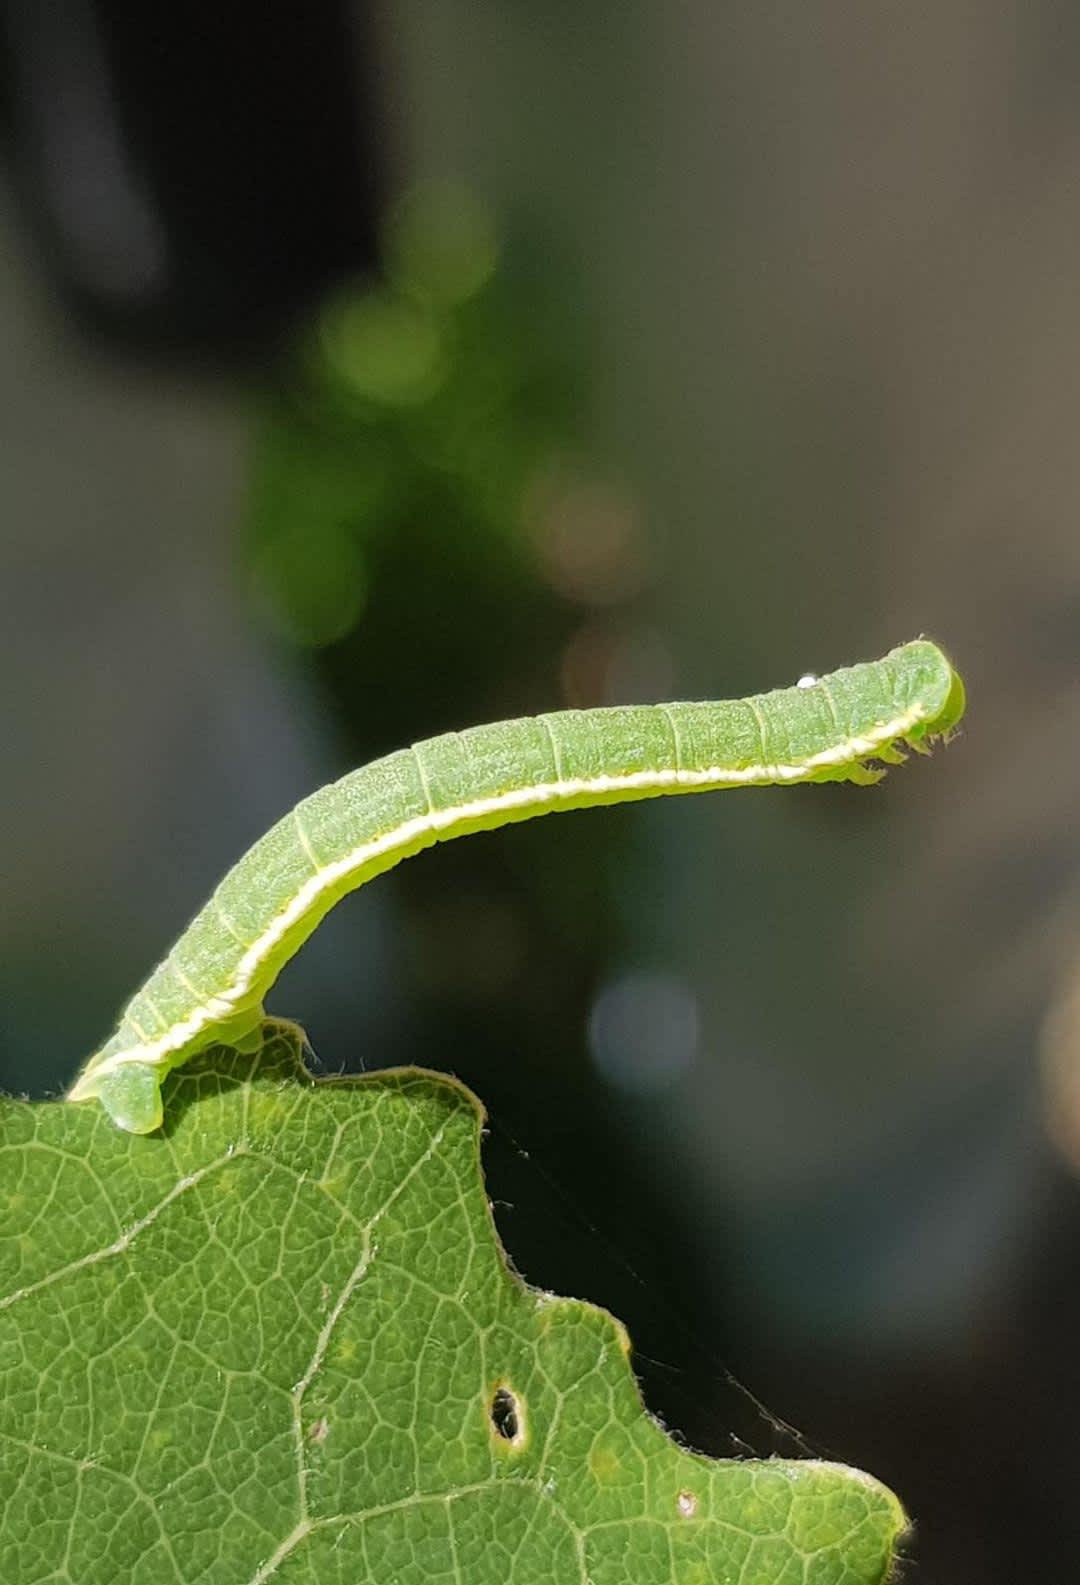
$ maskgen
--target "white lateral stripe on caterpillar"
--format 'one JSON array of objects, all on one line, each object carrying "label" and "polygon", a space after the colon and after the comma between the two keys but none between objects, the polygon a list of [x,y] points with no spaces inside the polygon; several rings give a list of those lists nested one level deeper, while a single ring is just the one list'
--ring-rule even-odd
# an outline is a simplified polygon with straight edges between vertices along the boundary
[{"label": "white lateral stripe on caterpillar", "polygon": [[326,892],[376,859],[413,844],[420,837],[507,810],[538,805],[555,800],[672,787],[721,787],[798,781],[818,771],[871,758],[882,747],[903,738],[928,716],[924,706],[917,704],[862,736],[848,738],[796,763],[756,764],[740,768],[718,766],[696,770],[660,769],[573,779],[512,788],[503,793],[419,815],[356,847],[340,859],[319,868],[241,956],[234,979],[224,992],[208,996],[189,1015],[155,1039],[114,1053],[87,1067],[68,1095],[73,1101],[95,1092],[102,1078],[130,1063],[156,1064],[187,1046],[207,1030],[233,1016],[242,1005],[263,965],[276,947]]}]

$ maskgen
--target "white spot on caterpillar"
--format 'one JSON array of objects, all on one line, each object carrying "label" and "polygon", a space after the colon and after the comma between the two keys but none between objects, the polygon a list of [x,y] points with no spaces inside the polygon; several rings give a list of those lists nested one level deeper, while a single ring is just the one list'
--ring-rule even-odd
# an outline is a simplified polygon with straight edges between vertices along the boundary
[{"label": "white spot on caterpillar", "polygon": [[811,673],[805,673],[798,678],[796,686],[801,689],[807,689],[816,686],[819,681],[818,675]]}]

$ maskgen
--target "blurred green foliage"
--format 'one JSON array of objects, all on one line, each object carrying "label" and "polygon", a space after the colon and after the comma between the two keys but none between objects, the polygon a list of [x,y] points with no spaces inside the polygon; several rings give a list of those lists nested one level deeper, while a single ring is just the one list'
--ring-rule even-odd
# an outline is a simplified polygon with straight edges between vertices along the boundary
[{"label": "blurred green foliage", "polygon": [[429,185],[407,195],[386,225],[383,280],[349,287],[325,304],[267,405],[256,448],[249,523],[251,572],[269,619],[290,641],[324,651],[321,666],[347,702],[359,677],[373,684],[393,670],[393,688],[360,687],[365,739],[377,743],[436,728],[447,720],[554,702],[562,648],[595,600],[559,567],[560,511],[596,487],[580,441],[587,408],[579,330],[567,306],[574,296],[549,251],[523,239],[498,245],[490,217],[468,194]]}]

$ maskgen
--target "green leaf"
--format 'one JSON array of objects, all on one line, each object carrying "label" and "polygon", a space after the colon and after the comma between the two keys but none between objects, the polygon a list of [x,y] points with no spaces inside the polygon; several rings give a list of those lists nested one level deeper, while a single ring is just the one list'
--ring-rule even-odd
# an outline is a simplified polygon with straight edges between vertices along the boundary
[{"label": "green leaf", "polygon": [[479,1167],[480,1106],[460,1084],[417,1070],[316,1082],[299,1065],[295,1032],[277,1025],[255,1057],[216,1048],[169,1078],[165,1133],[140,1138],[117,1130],[98,1107],[3,1102],[0,1126],[0,1580],[19,1585],[459,1585],[860,1585],[885,1579],[904,1520],[895,1498],[873,1480],[838,1466],[814,1462],[711,1461],[682,1449],[642,1410],[621,1326],[602,1310],[527,1288],[507,1267],[492,1225]]}]

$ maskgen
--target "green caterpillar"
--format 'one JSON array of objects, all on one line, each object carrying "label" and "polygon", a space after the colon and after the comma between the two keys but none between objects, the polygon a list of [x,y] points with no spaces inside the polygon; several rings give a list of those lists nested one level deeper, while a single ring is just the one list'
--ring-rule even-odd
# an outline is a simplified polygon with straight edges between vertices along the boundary
[{"label": "green caterpillar", "polygon": [[887,764],[902,762],[901,744],[920,750],[933,738],[947,736],[964,712],[963,682],[935,644],[920,639],[873,661],[750,699],[570,711],[498,723],[440,736],[380,759],[305,799],[241,859],[124,1010],[116,1032],[85,1066],[68,1096],[73,1102],[98,1097],[117,1124],[136,1133],[150,1132],[162,1123],[161,1082],[171,1069],[211,1044],[252,1045],[258,1040],[265,997],[282,968],[341,897],[433,843],[548,813],[677,793],[776,783],[878,780]]}]

